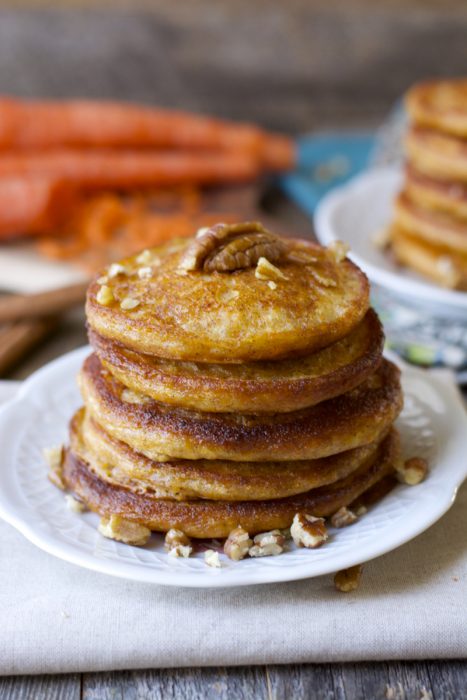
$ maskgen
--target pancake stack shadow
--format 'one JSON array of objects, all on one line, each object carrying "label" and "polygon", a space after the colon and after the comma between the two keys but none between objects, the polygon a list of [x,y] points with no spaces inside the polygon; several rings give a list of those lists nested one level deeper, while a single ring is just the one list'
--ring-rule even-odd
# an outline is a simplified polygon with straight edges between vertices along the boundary
[{"label": "pancake stack shadow", "polygon": [[444,287],[467,291],[467,80],[445,80],[422,83],[413,87],[406,96],[406,105],[411,123],[405,138],[406,166],[403,189],[395,201],[392,225],[390,229],[390,242],[392,250],[397,260]]},{"label": "pancake stack shadow", "polygon": [[324,518],[351,504],[393,472],[399,457],[398,437],[393,424],[403,405],[398,369],[382,357],[384,336],[378,317],[369,306],[368,282],[362,272],[346,258],[341,248],[324,249],[310,242],[280,239],[256,224],[216,226],[191,240],[172,243],[109,267],[88,289],[87,312],[90,341],[94,351],[85,361],[78,378],[85,406],[74,415],[62,473],[67,488],[105,520],[115,516],[153,531],[166,532],[173,527],[194,538],[224,538],[240,524],[249,534],[290,526],[297,512]]}]

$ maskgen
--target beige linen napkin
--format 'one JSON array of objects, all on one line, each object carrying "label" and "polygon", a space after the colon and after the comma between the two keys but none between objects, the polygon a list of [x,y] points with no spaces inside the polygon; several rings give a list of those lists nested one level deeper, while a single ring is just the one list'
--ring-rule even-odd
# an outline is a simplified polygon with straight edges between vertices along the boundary
[{"label": "beige linen napkin", "polygon": [[365,565],[361,588],[350,594],[337,593],[330,575],[298,582],[221,590],[197,590],[169,588],[120,580],[70,565],[39,550],[8,525],[0,521],[0,674],[50,673],[165,667],[403,659],[460,658],[467,656],[467,483],[460,491],[456,503],[443,519],[410,543]]}]

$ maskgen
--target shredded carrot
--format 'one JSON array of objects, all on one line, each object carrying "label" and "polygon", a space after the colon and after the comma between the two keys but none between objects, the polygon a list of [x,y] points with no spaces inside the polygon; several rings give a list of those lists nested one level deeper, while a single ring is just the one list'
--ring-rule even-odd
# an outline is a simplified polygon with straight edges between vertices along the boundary
[{"label": "shredded carrot", "polygon": [[92,272],[113,260],[125,257],[141,249],[156,246],[170,239],[191,236],[199,227],[212,225],[220,220],[232,221],[236,218],[232,215],[207,212],[203,207],[202,193],[196,188],[188,187],[160,190],[150,193],[140,191],[125,197],[112,192],[89,197],[77,207],[66,226],[61,230],[39,240],[37,244],[40,252],[51,259],[73,261],[88,271]]}]

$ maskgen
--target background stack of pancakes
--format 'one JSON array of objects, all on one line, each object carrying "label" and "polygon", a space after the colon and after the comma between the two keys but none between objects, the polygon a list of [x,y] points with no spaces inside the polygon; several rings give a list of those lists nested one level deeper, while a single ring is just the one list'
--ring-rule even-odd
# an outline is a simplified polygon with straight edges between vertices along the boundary
[{"label": "background stack of pancakes", "polygon": [[63,474],[66,486],[91,508],[105,518],[115,515],[158,532],[176,528],[193,537],[225,537],[239,524],[250,533],[289,527],[296,512],[328,517],[392,473],[398,458],[398,439],[392,424],[403,406],[398,368],[382,358],[383,332],[377,316],[369,306],[368,281],[362,272],[347,258],[339,245],[327,250],[309,242],[279,238],[253,223],[236,225],[220,225],[199,232],[197,237],[143,253],[111,267],[90,285],[87,303],[88,334],[95,352],[84,363],[79,380],[85,406],[73,418]]},{"label": "background stack of pancakes", "polygon": [[405,99],[411,123],[405,142],[407,164],[404,188],[395,203],[393,224],[391,230],[391,246],[398,260],[444,286],[463,290],[467,290],[467,80],[453,80],[422,83],[412,88]]}]

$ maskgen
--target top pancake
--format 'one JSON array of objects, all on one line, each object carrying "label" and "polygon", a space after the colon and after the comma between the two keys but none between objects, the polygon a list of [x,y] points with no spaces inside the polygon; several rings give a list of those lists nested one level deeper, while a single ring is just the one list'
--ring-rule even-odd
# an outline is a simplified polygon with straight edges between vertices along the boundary
[{"label": "top pancake", "polygon": [[409,113],[414,122],[421,126],[425,126],[463,137],[467,136],[467,79],[459,79],[455,80],[445,80],[425,82],[414,86],[406,95],[406,105]]},{"label": "top pancake", "polygon": [[[274,256],[274,246],[265,249],[264,258],[270,261],[278,271],[259,279],[255,259],[251,266],[229,271],[186,270],[182,265],[192,247],[198,245],[202,238],[174,242],[123,261],[124,272],[104,280],[113,298],[106,306],[95,299],[104,281],[96,279],[90,284],[86,308],[89,325],[94,331],[131,349],[166,359],[224,363],[282,359],[304,355],[331,344],[348,334],[364,317],[369,307],[369,286],[366,277],[354,264],[331,251],[307,241],[279,239],[283,252],[279,258]],[[132,309],[121,309],[123,299],[137,300],[140,304]]]}]

